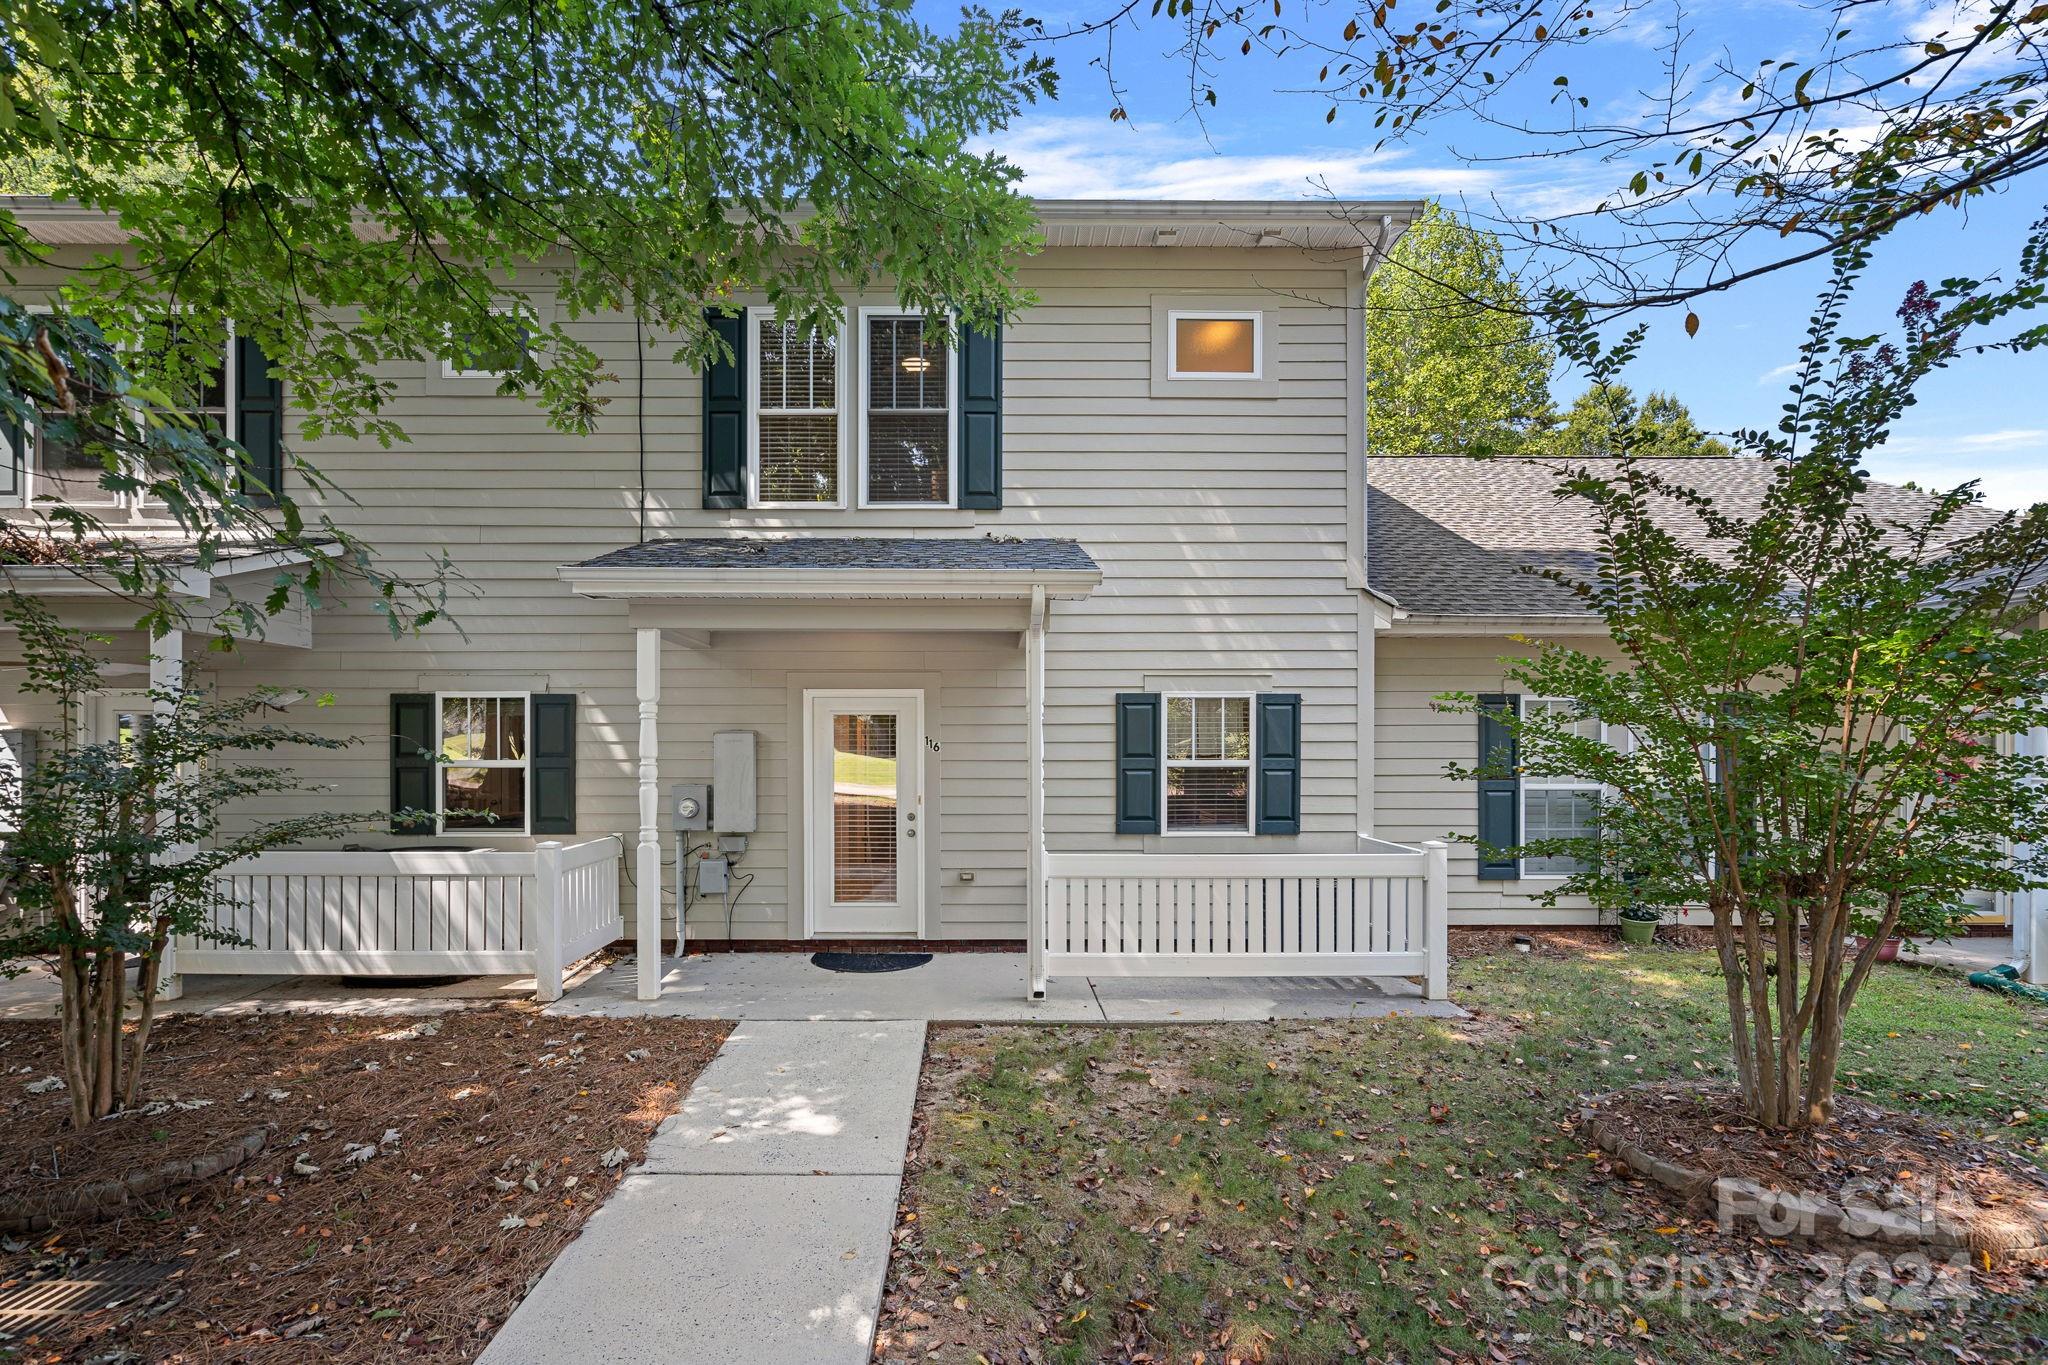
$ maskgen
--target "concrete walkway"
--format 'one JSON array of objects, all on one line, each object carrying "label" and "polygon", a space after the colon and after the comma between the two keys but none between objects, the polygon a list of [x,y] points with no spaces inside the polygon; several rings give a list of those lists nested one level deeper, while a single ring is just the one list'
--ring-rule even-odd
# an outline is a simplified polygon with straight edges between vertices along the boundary
[{"label": "concrete walkway", "polygon": [[2013,936],[1966,936],[1947,941],[1919,940],[1902,952],[1899,961],[1951,968],[1966,974],[1989,969],[2015,960]]},{"label": "concrete walkway", "polygon": [[651,1142],[646,1156],[554,1263],[482,1356],[480,1365],[694,1365],[830,1365],[868,1361],[880,1303],[923,1048],[923,1022],[742,1022]]},{"label": "concrete walkway", "polygon": [[750,1020],[850,1020],[913,1019],[952,1022],[1193,1023],[1309,1019],[1377,1018],[1398,1014],[1464,1019],[1465,1012],[1449,1002],[1425,1000],[1415,983],[1400,978],[1054,977],[1042,1002],[1024,998],[1025,957],[1020,953],[938,953],[925,965],[887,973],[841,973],[813,966],[807,953],[785,953],[714,953],[667,960],[661,999],[643,1003],[636,998],[636,964],[630,954],[574,988],[547,1011],[559,1015]]}]

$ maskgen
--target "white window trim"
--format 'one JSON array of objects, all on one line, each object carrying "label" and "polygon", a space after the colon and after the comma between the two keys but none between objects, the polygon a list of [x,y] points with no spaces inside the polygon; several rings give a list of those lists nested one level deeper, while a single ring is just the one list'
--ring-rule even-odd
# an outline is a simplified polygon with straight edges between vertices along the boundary
[{"label": "white window trim", "polygon": [[[1259,310],[1189,310],[1169,309],[1167,313],[1167,379],[1172,381],[1243,383],[1264,380],[1264,313]],[[1177,323],[1180,319],[1246,321],[1252,322],[1252,369],[1248,372],[1181,371],[1178,365]]]},{"label": "white window trim", "polygon": [[[491,370],[458,368],[454,359],[444,354],[440,358],[441,378],[451,380],[468,380],[501,382],[512,372],[503,369]],[[515,311],[510,305],[489,305],[487,312],[494,316],[511,316]],[[453,346],[452,329],[444,328],[443,335],[444,345]]]},{"label": "white window trim", "polygon": [[[447,837],[525,838],[529,836],[532,822],[533,782],[532,756],[533,732],[531,693],[527,691],[472,689],[452,689],[434,692],[433,722],[435,739],[434,817],[436,835]],[[523,707],[526,756],[520,760],[447,760],[441,752],[446,740],[442,730],[443,701],[450,698],[471,700],[486,699],[518,699]],[[475,827],[464,826],[451,831],[446,826],[445,771],[455,767],[520,768],[524,771],[523,823],[515,829],[502,822]]]},{"label": "white window trim", "polygon": [[[1256,774],[1258,729],[1257,700],[1255,694],[1232,691],[1183,691],[1161,694],[1160,709],[1159,831],[1162,837],[1223,837],[1254,836],[1257,826],[1257,787]],[[1169,756],[1168,713],[1174,700],[1217,699],[1242,699],[1246,702],[1248,753],[1245,760],[1219,759],[1174,759]],[[1168,816],[1170,768],[1243,768],[1246,774],[1246,818],[1243,828],[1229,827],[1171,828]]]},{"label": "white window trim", "polygon": [[762,498],[759,462],[762,407],[760,401],[760,331],[763,321],[775,321],[775,308],[757,305],[746,309],[745,347],[747,458],[746,472],[748,508],[759,510],[799,510],[826,511],[847,509],[847,448],[849,423],[846,418],[848,373],[846,328],[842,325],[837,335],[834,404],[833,408],[771,409],[778,415],[831,415],[836,419],[837,461],[835,476],[838,497],[832,501],[769,502]]},{"label": "white window trim", "polygon": [[[1596,802],[1604,801],[1610,790],[1602,784],[1586,782],[1578,779],[1523,775],[1519,777],[1517,818],[1525,839],[1527,834],[1526,795],[1530,790],[1549,791],[1583,791],[1593,793]],[[1517,857],[1517,879],[1533,881],[1562,881],[1574,874],[1533,872],[1527,871],[1528,857]],[[1527,717],[1533,705],[1572,704],[1569,698],[1525,695],[1518,700],[1518,715]],[[1600,741],[1611,744],[1609,725],[1603,720],[1598,720]]]},{"label": "white window trim", "polygon": [[957,344],[949,354],[946,402],[948,500],[919,502],[871,501],[868,494],[868,429],[871,362],[868,322],[875,318],[926,317],[926,310],[897,306],[862,306],[858,311],[859,354],[857,384],[853,400],[857,478],[857,505],[859,509],[950,509],[958,506],[958,441],[960,374]]},{"label": "white window trim", "polygon": [[[38,495],[37,477],[42,465],[43,432],[38,420],[24,434],[23,466],[18,493],[0,496],[0,507],[34,509]],[[223,371],[224,429],[228,440],[239,442],[239,406],[236,400],[238,375],[234,328],[230,321],[224,343]],[[124,514],[132,521],[149,520],[152,514],[165,512],[165,505],[139,494],[121,496],[107,504],[87,503],[69,504],[84,509],[101,509]],[[50,316],[57,311],[50,303],[26,303],[23,310],[32,315]]]}]

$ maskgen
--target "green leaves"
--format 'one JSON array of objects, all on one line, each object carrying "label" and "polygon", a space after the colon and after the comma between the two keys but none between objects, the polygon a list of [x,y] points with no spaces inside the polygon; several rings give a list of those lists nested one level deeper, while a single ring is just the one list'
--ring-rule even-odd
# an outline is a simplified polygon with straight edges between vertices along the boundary
[{"label": "green leaves", "polygon": [[[229,12],[181,1],[139,7],[112,0],[26,0],[8,15],[8,68],[0,72],[6,189],[79,200],[119,215],[131,241],[67,282],[64,301],[74,315],[124,320],[111,339],[125,345],[179,317],[207,319],[162,348],[133,349],[116,368],[162,431],[174,429],[164,398],[220,347],[227,322],[259,344],[291,391],[296,437],[404,442],[390,411],[394,372],[437,365],[458,337],[566,433],[588,432],[619,390],[579,323],[595,314],[629,313],[691,366],[713,346],[701,320],[705,301],[757,295],[807,323],[830,321],[844,295],[887,285],[905,304],[988,320],[1023,303],[1011,265],[1034,231],[1012,168],[970,144],[1057,86],[1050,60],[1024,46],[1031,21],[974,8],[947,34],[920,24],[907,5],[774,0],[664,7],[563,4],[372,6],[357,0],[259,0]],[[446,607],[441,585],[377,578],[369,548],[292,506],[296,499],[333,491],[315,468],[287,456],[290,487],[274,515],[241,497],[232,454],[190,429],[160,440],[151,485],[194,538],[247,537],[309,553],[328,576],[370,576],[396,628],[414,628]],[[12,212],[0,212],[11,267],[38,253]],[[119,544],[120,530],[85,518],[63,528]],[[9,375],[32,385],[26,351],[8,351]],[[120,570],[141,582],[150,566],[127,556]],[[1192,14],[1189,0],[1166,0],[1167,13]],[[159,621],[175,607],[156,593]]]}]

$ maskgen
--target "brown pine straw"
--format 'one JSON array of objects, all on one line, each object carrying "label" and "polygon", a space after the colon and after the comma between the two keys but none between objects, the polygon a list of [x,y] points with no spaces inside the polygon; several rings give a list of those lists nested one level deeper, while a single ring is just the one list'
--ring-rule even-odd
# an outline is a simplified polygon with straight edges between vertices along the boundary
[{"label": "brown pine straw", "polygon": [[[72,1221],[0,1255],[0,1289],[46,1277],[86,1278],[105,1262],[167,1261],[172,1273],[135,1302],[65,1318],[12,1345],[31,1361],[83,1360],[119,1349],[159,1362],[470,1361],[630,1166],[717,1047],[728,1025],[690,1021],[545,1018],[527,1006],[497,1006],[415,1018],[265,1014],[235,1018],[174,1017],[160,1023],[143,1080],[143,1109],[74,1133],[62,1091],[29,1095],[26,1085],[61,1071],[54,1023],[0,1023],[0,1197],[44,1193],[205,1152],[261,1123],[273,1128],[266,1149],[233,1172],[142,1198],[97,1221]],[[344,1156],[349,1143],[376,1148],[364,1163]]]}]

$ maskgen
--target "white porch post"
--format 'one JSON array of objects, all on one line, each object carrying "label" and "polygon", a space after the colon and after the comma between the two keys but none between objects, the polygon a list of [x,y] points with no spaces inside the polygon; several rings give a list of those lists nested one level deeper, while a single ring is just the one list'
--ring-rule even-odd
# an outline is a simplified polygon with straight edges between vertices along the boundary
[{"label": "white porch post", "polygon": [[1425,997],[1432,1000],[1448,999],[1447,975],[1448,955],[1447,843],[1441,840],[1430,840],[1423,843],[1427,861],[1425,884],[1425,927],[1427,962]]},{"label": "white porch post", "polygon": [[[641,627],[636,630],[636,692],[639,718],[638,761],[639,832],[636,861],[636,895],[637,995],[644,1002],[660,998],[662,969],[660,949],[662,889],[659,823],[658,713],[660,692],[661,634],[658,628]],[[679,921],[677,940],[679,954],[682,946],[682,928]]]},{"label": "white porch post", "polygon": [[[182,689],[185,676],[184,631],[175,629],[152,642],[149,666],[149,684],[153,697],[153,713],[160,720],[168,720],[174,708],[172,695]],[[183,994],[182,978],[178,975],[175,939],[167,941],[160,964],[157,995],[160,1000],[176,1000]],[[167,856],[175,861],[191,856],[192,848],[180,844],[168,850]]]},{"label": "white porch post", "polygon": [[1045,643],[1047,600],[1044,587],[1034,587],[1031,615],[1025,636],[1027,743],[1027,928],[1028,998],[1043,999],[1046,989],[1044,779]]},{"label": "white porch post", "polygon": [[[2013,907],[2015,957],[2021,958],[2023,979],[2029,984],[2048,987],[2048,888],[2031,888],[2016,894]],[[2037,727],[2028,732],[2025,738],[2027,752],[2048,758],[2048,727]]]}]

